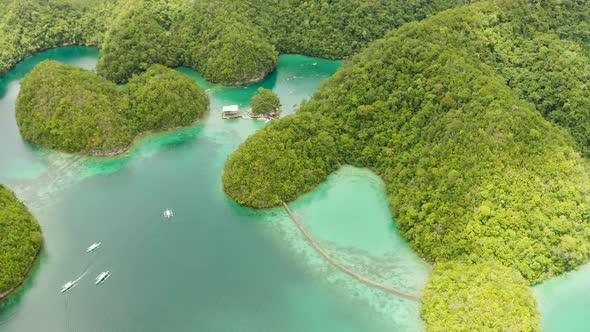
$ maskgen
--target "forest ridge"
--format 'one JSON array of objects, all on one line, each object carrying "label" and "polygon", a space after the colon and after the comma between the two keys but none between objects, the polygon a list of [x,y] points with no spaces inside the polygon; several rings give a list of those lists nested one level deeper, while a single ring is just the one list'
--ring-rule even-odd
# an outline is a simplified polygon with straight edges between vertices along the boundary
[{"label": "forest ridge", "polygon": [[19,61],[41,50],[68,44],[93,45],[101,48],[101,55],[97,70],[102,76],[117,83],[124,83],[133,75],[144,71],[152,64],[162,64],[170,67],[185,66],[200,72],[208,81],[229,85],[237,85],[261,79],[276,67],[278,53],[294,53],[334,59],[346,58],[356,53],[371,41],[384,36],[386,32],[406,22],[421,19],[447,8],[469,2],[465,0],[376,0],[318,1],[288,0],[284,1],[264,0],[98,0],[94,1],[74,0],[2,0],[5,4],[0,10],[0,74],[5,73]]}]

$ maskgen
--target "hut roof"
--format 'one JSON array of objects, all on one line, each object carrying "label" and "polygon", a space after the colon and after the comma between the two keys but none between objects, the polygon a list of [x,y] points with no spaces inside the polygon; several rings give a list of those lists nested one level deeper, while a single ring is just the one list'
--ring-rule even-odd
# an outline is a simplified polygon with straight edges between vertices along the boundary
[{"label": "hut roof", "polygon": [[234,113],[238,112],[238,105],[230,105],[228,106],[224,106],[222,109],[223,112],[226,113]]}]

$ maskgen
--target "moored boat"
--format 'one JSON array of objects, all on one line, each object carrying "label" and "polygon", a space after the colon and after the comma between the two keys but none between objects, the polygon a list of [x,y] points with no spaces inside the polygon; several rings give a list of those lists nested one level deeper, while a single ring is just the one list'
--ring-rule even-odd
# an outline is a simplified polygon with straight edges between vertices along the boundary
[{"label": "moored boat", "polygon": [[61,293],[63,293],[73,288],[76,284],[77,283],[73,281],[69,281],[63,285],[61,291]]},{"label": "moored boat", "polygon": [[95,278],[95,285],[101,284],[103,282],[110,276],[110,271],[106,271],[101,273]]},{"label": "moored boat", "polygon": [[96,242],[94,243],[87,248],[86,252],[88,253],[92,252],[96,250],[100,247],[102,243],[100,242]]}]

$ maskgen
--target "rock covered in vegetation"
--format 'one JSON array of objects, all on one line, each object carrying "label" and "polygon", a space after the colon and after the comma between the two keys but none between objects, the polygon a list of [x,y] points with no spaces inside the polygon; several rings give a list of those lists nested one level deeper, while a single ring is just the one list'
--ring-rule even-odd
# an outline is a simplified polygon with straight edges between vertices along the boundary
[{"label": "rock covered in vegetation", "polygon": [[23,138],[38,145],[71,153],[80,153],[90,155],[113,155],[126,151],[136,136],[142,132],[160,130],[189,125],[202,116],[208,111],[208,98],[202,89],[189,77],[174,70],[158,65],[151,67],[144,73],[133,78],[125,90],[91,72],[72,66],[53,61],[44,61],[35,67],[21,82],[22,87],[17,100],[16,112],[17,122]]},{"label": "rock covered in vegetation", "polygon": [[421,309],[421,315],[424,320],[428,331],[436,332],[507,331],[522,332],[541,331],[540,324],[540,315],[537,310],[537,304],[532,290],[528,288],[526,280],[516,271],[495,262],[491,261],[473,265],[453,262],[439,264],[435,266],[431,277],[423,292],[423,305]]},{"label": "rock covered in vegetation", "polygon": [[127,117],[135,132],[158,130],[164,130],[182,126],[187,126],[204,116],[209,109],[209,99],[203,90],[195,84],[194,80],[182,73],[167,68],[161,65],[153,65],[144,73],[133,77],[129,82],[125,91],[128,95],[129,105]]},{"label": "rock covered in vegetation", "polygon": [[39,224],[23,203],[19,201],[12,191],[0,184],[0,300],[7,295],[24,280],[40,250],[42,245],[43,239]]},{"label": "rock covered in vegetation", "polygon": [[123,111],[129,106],[120,89],[113,83],[87,70],[53,61],[43,61],[23,78],[16,106],[16,119],[23,138],[38,145],[67,152],[79,152],[85,154],[96,155],[116,153],[127,148],[134,137],[129,129],[129,121],[125,117]]},{"label": "rock covered in vegetation", "polygon": [[251,102],[251,106],[253,114],[261,114],[268,113],[280,108],[281,104],[279,97],[271,90],[260,87],[258,89],[258,93],[252,97]]}]

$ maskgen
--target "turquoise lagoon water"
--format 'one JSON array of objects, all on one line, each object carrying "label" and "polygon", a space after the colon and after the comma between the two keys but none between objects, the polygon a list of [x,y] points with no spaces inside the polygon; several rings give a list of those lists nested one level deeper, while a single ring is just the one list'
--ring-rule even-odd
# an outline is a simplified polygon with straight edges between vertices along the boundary
[{"label": "turquoise lagoon water", "polygon": [[[322,80],[335,72],[342,63],[294,55],[281,56],[277,70],[262,82],[246,87],[222,87],[207,83],[195,72],[185,68],[178,69],[193,77],[211,96],[211,114],[191,128],[147,136],[125,156],[107,159],[77,157],[31,146],[21,139],[14,118],[14,107],[19,88],[19,80],[42,59],[53,59],[92,70],[99,53],[95,48],[70,47],[46,51],[24,61],[0,81],[0,181],[11,188],[27,203],[42,225],[46,242],[41,258],[24,287],[0,307],[0,331],[392,331],[414,331],[422,329],[418,304],[362,285],[330,266],[314,252],[281,209],[255,211],[239,207],[222,193],[220,179],[225,159],[250,135],[266,123],[254,120],[221,121],[220,110],[223,105],[238,104],[245,110],[258,85],[273,89],[281,98],[285,113],[291,113],[302,100],[310,97]],[[411,250],[395,229],[381,181],[369,171],[344,166],[317,189],[292,203],[294,211],[324,247],[351,268],[373,278],[408,291],[420,293],[430,270]],[[64,294],[58,293],[62,284],[86,273],[77,287]],[[92,278],[105,269],[113,274],[103,285],[95,286]],[[103,247],[93,254],[85,254],[85,248],[94,241],[102,241]],[[165,208],[174,209],[175,217],[168,222],[161,217]]]}]

